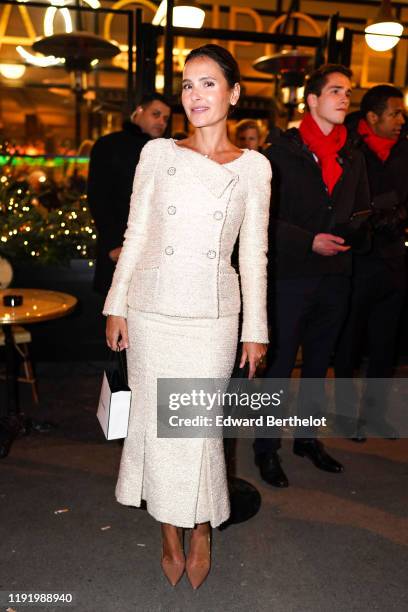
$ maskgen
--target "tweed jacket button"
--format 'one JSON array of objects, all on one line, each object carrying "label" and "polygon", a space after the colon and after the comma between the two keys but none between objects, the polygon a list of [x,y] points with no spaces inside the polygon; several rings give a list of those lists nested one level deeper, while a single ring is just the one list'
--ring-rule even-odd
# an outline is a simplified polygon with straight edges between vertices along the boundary
[{"label": "tweed jacket button", "polygon": [[216,251],[212,250],[209,250],[207,253],[207,257],[211,259],[214,259],[216,256]]},{"label": "tweed jacket button", "polygon": [[169,167],[167,171],[168,175],[172,176],[175,175],[176,171],[176,168],[174,167]]},{"label": "tweed jacket button", "polygon": [[213,216],[215,220],[222,220],[223,218],[223,212],[221,211],[215,211]]},{"label": "tweed jacket button", "polygon": [[168,255],[172,255],[174,252],[174,250],[172,246],[167,246],[165,250],[165,253]]},{"label": "tweed jacket button", "polygon": [[176,207],[174,206],[169,206],[167,210],[168,214],[170,215],[174,215],[176,212]]}]

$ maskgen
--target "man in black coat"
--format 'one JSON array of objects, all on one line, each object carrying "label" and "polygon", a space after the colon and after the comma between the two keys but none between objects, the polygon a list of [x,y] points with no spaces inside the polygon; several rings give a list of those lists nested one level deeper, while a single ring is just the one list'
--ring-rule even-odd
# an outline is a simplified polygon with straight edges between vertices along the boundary
[{"label": "man in black coat", "polygon": [[125,122],[121,131],[104,136],[97,140],[91,152],[88,180],[88,200],[90,209],[98,231],[96,264],[94,280],[94,289],[105,296],[110,287],[116,262],[119,257],[128,219],[130,199],[135,172],[143,146],[151,139],[161,137],[165,131],[170,115],[170,106],[159,93],[144,97],[129,119]]},{"label": "man in black coat", "polygon": [[[274,139],[265,153],[271,163],[273,171],[271,218],[270,225],[270,270],[268,295],[272,335],[265,378],[288,379],[294,367],[298,350],[301,345],[303,358],[301,390],[299,395],[298,412],[300,416],[312,415],[306,384],[308,378],[323,379],[326,375],[331,354],[346,313],[349,294],[351,267],[351,248],[364,248],[364,234],[350,219],[357,210],[369,209],[368,188],[363,156],[352,150],[343,124],[351,95],[350,70],[340,65],[326,65],[310,76],[305,89],[305,99],[308,109],[299,129],[291,129]],[[277,487],[288,486],[288,480],[281,467],[278,451],[281,445],[280,438],[259,438],[254,441],[255,459],[264,480]],[[293,449],[296,455],[308,457],[318,468],[335,473],[343,471],[343,466],[328,454],[312,429],[308,437],[295,438]]]},{"label": "man in black coat", "polygon": [[[367,382],[361,407],[361,419],[374,434],[386,437],[395,437],[395,432],[385,419],[385,410],[388,386],[385,382],[376,380],[391,378],[393,371],[398,327],[404,300],[406,280],[405,245],[404,228],[406,224],[408,200],[408,141],[405,126],[403,93],[391,85],[381,85],[372,88],[363,96],[359,114],[353,114],[348,125],[355,147],[365,158],[374,213],[371,222],[373,231],[372,248],[368,253],[354,256],[351,301],[349,312],[341,334],[335,357],[336,389],[336,407],[338,415],[346,416],[344,423],[352,416],[349,428],[358,414],[357,390],[351,382],[354,371],[360,364],[363,348],[368,356],[366,371]],[[365,431],[363,426],[353,440],[361,442],[365,440]]]}]

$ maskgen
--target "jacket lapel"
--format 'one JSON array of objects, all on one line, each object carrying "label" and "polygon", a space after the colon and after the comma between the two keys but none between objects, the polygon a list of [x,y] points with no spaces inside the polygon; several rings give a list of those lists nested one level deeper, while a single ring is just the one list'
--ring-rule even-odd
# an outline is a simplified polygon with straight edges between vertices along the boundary
[{"label": "jacket lapel", "polygon": [[237,183],[239,176],[224,166],[207,158],[200,154],[183,147],[175,145],[178,150],[177,155],[184,165],[189,171],[195,179],[197,179],[217,198],[221,198],[232,182]]}]

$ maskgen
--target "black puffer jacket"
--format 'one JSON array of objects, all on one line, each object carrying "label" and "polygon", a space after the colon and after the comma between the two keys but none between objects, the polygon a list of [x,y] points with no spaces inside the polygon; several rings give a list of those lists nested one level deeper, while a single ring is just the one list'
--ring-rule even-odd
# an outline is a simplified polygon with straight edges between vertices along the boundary
[{"label": "black puffer jacket", "polygon": [[338,158],[343,167],[343,173],[330,196],[323,181],[320,167],[315,158],[303,142],[297,129],[290,129],[273,140],[265,155],[270,161],[273,169],[271,217],[270,226],[270,262],[271,272],[275,278],[300,278],[324,275],[351,275],[351,251],[328,257],[314,253],[311,247],[315,235],[319,233],[331,233],[340,235],[338,228],[348,226],[351,216],[357,211],[368,210],[370,202],[364,159],[360,152],[353,150],[349,140],[339,153]]}]

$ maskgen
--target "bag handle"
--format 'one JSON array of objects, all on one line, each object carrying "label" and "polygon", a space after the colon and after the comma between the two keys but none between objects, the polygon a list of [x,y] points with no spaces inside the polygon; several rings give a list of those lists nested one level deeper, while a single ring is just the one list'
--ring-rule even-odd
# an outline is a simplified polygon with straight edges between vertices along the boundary
[{"label": "bag handle", "polygon": [[128,382],[127,371],[125,367],[123,358],[118,343],[116,351],[115,349],[115,351],[111,349],[109,353],[109,361],[116,359],[119,365],[121,372],[126,383],[128,386]]}]

